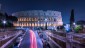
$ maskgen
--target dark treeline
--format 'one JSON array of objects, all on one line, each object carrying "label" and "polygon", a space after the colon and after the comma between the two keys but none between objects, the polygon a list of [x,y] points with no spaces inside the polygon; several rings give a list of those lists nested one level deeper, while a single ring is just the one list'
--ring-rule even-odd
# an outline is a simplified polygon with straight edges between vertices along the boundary
[{"label": "dark treeline", "polygon": [[[0,28],[9,27],[13,27],[13,22],[18,20],[17,17],[10,15],[9,15],[6,13],[0,13]],[[3,21],[7,21],[6,22],[4,25]]]}]

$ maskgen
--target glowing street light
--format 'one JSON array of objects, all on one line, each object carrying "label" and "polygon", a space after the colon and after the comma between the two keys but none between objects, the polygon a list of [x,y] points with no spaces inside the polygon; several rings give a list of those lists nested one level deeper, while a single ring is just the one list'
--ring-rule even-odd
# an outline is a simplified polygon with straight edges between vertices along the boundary
[{"label": "glowing street light", "polygon": [[6,24],[6,21],[4,19],[3,24]]},{"label": "glowing street light", "polygon": [[46,17],[45,21],[46,23],[45,28],[47,31],[47,19]]},{"label": "glowing street light", "polygon": [[76,25],[75,21],[73,24],[74,25]]},{"label": "glowing street light", "polygon": [[74,21],[73,26],[73,31],[75,31],[76,23]]},{"label": "glowing street light", "polygon": [[8,21],[4,20],[2,22],[4,25],[4,32],[5,30],[5,25],[7,22]]}]

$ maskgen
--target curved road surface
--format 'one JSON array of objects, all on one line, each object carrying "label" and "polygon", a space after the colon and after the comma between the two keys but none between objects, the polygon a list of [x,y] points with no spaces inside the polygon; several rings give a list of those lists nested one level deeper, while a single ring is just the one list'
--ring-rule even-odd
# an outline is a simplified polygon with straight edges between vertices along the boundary
[{"label": "curved road surface", "polygon": [[41,40],[36,31],[35,33],[33,30],[29,30],[25,33],[24,37],[21,42],[19,48],[43,48],[43,45]]}]

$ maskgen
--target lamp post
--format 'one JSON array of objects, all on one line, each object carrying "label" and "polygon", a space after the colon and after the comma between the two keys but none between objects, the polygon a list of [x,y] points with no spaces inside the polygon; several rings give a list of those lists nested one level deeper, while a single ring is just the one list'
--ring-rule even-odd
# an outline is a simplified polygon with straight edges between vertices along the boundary
[{"label": "lamp post", "polygon": [[46,25],[45,26],[46,31],[47,29],[47,19],[45,19]]},{"label": "lamp post", "polygon": [[75,29],[76,23],[74,21],[73,26],[73,31],[75,31]]},{"label": "lamp post", "polygon": [[37,25],[39,28],[40,24],[38,20],[38,25]]},{"label": "lamp post", "polygon": [[6,20],[1,21],[3,22],[4,26],[4,30],[5,32],[5,28]]}]

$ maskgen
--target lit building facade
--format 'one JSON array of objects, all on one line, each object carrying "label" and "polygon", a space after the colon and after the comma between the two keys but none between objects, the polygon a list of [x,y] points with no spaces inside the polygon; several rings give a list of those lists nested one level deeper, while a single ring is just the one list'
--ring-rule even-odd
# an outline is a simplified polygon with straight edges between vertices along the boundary
[{"label": "lit building facade", "polygon": [[23,11],[14,13],[11,15],[18,17],[18,21],[13,23],[15,27],[16,26],[19,27],[17,26],[22,27],[45,27],[46,25],[49,26],[56,26],[54,27],[63,25],[62,19],[61,12],[57,11],[53,11],[49,10],[48,11],[38,10],[33,10],[29,11]]}]

